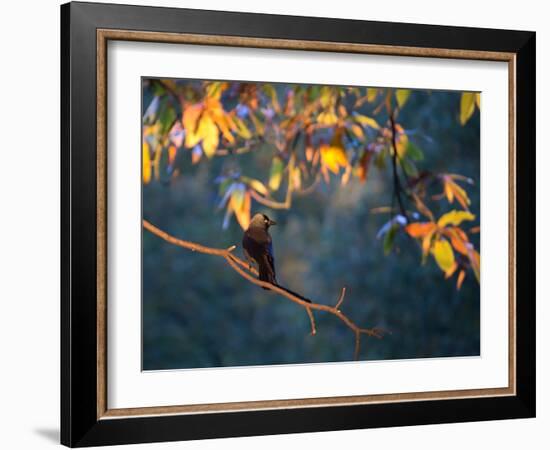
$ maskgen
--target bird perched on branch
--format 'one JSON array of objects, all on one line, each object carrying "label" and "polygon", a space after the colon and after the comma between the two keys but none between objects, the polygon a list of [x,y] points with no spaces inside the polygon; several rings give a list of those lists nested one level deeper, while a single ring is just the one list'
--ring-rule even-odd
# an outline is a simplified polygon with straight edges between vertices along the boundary
[{"label": "bird perched on branch", "polygon": [[[268,231],[270,226],[274,225],[277,223],[264,214],[256,213],[253,217],[247,229],[244,233],[242,243],[245,256],[250,265],[255,262],[258,265],[259,279],[278,287],[306,302],[311,303],[310,300],[278,284],[276,276],[272,240],[271,236]],[[269,288],[263,287],[263,289],[269,290]]]},{"label": "bird perched on branch", "polygon": [[253,217],[247,229],[244,233],[242,243],[245,256],[250,264],[257,263],[259,271],[259,279],[275,285],[277,284],[274,262],[272,239],[269,233],[269,227],[277,223],[264,214],[257,213]]}]

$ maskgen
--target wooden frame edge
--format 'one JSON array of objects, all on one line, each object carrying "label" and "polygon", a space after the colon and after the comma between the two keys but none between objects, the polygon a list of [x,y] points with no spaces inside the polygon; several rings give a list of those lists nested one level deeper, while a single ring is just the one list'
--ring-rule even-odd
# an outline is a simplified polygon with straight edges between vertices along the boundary
[{"label": "wooden frame edge", "polygon": [[[263,38],[124,30],[98,28],[96,32],[97,42],[97,228],[97,355],[97,420],[110,420],[123,418],[183,414],[198,414],[316,407],[362,405],[367,404],[491,397],[513,396],[517,394],[516,363],[516,188],[515,160],[516,156],[516,53],[381,45]],[[107,206],[106,172],[107,168],[107,40],[171,43],[277,49],[373,54],[381,55],[498,61],[508,63],[509,79],[509,251],[509,360],[508,387],[392,394],[328,397],[316,398],[254,401],[190,405],[157,406],[109,409],[107,402],[107,248],[106,214]]]}]

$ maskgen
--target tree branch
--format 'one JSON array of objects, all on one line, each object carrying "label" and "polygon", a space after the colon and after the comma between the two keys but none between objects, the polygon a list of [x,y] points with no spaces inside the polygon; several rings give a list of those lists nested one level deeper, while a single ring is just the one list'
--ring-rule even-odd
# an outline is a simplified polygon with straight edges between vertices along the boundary
[{"label": "tree branch", "polygon": [[193,242],[182,240],[171,235],[158,228],[146,220],[143,220],[143,227],[153,234],[174,245],[196,252],[222,257],[237,273],[250,282],[258,286],[266,288],[283,296],[302,307],[306,309],[310,322],[312,331],[312,335],[316,335],[316,327],[312,310],[324,311],[335,316],[349,328],[355,334],[355,350],[354,354],[356,361],[359,357],[359,348],[362,334],[369,336],[381,338],[386,331],[376,328],[362,328],[357,325],[338,309],[341,305],[344,299],[345,293],[345,288],[343,288],[335,307],[313,302],[309,303],[305,297],[301,297],[290,292],[284,288],[258,279],[258,272],[247,263],[236,256],[232,252],[236,247],[234,245],[226,249],[218,249],[204,246]]},{"label": "tree branch", "polygon": [[393,149],[392,162],[393,178],[394,188],[400,210],[401,214],[407,219],[407,223],[409,223],[408,215],[403,203],[401,195],[402,191],[403,191],[397,170],[397,161],[398,155],[397,151],[396,134],[396,129],[394,116],[393,112],[388,116],[390,117],[392,145]]}]

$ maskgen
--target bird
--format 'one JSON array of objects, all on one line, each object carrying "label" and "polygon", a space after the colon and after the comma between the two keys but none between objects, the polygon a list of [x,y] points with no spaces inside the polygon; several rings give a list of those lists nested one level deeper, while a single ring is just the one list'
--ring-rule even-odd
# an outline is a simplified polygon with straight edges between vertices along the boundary
[{"label": "bird", "polygon": [[[262,281],[268,282],[310,304],[310,300],[278,284],[276,276],[272,237],[269,233],[269,228],[277,223],[264,214],[256,213],[252,218],[247,229],[244,231],[242,242],[244,254],[251,268],[254,263],[258,265],[259,279]],[[264,290],[269,290],[269,288],[261,286]]]},{"label": "bird", "polygon": [[[252,218],[247,229],[244,231],[242,243],[245,256],[251,267],[253,263],[258,264],[259,274],[259,279],[275,285],[277,285],[272,239],[268,229],[277,223],[264,214],[256,213]],[[262,287],[267,290],[269,288]]]}]

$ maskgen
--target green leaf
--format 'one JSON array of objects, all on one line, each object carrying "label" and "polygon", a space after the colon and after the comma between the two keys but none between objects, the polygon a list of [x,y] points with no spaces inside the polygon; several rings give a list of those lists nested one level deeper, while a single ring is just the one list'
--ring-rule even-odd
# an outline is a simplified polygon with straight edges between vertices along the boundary
[{"label": "green leaf", "polygon": [[168,132],[174,123],[177,116],[175,111],[171,104],[167,100],[163,102],[162,101],[161,105],[159,117],[160,125],[160,133],[163,135]]},{"label": "green leaf", "polygon": [[379,129],[380,127],[376,120],[370,117],[363,115],[354,113],[354,120],[362,125],[370,127],[374,129]]},{"label": "green leaf", "polygon": [[414,163],[407,158],[401,158],[400,161],[403,169],[406,174],[407,175],[411,177],[416,178],[420,175]]},{"label": "green leaf", "polygon": [[269,188],[273,191],[277,191],[280,186],[282,178],[284,167],[283,161],[278,157],[273,158],[273,159],[270,171]]},{"label": "green leaf", "polygon": [[391,251],[393,247],[395,236],[399,227],[399,225],[395,224],[393,224],[388,231],[384,236],[383,247],[385,255],[388,255]]},{"label": "green leaf", "polygon": [[424,154],[422,150],[417,146],[409,140],[408,143],[407,147],[406,156],[410,158],[415,161],[422,161],[424,158]]},{"label": "green leaf", "polygon": [[460,123],[464,126],[472,116],[475,110],[475,93],[469,92],[463,92],[461,97],[460,106]]},{"label": "green leaf", "polygon": [[411,93],[412,92],[408,89],[397,89],[395,92],[397,102],[400,108],[404,106],[408,99]]}]

